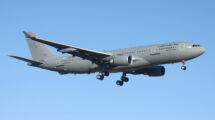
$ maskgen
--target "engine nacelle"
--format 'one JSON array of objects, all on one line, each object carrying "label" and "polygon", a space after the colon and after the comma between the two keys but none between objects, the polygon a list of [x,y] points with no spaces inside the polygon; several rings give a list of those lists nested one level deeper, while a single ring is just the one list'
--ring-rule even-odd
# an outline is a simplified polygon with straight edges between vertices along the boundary
[{"label": "engine nacelle", "polygon": [[145,68],[141,70],[132,71],[131,74],[142,74],[150,76],[163,76],[165,73],[165,68],[162,66],[153,66],[151,67]]},{"label": "engine nacelle", "polygon": [[132,56],[118,56],[114,57],[114,58],[110,60],[110,64],[118,66],[127,66],[131,64],[132,64],[133,60],[132,61]]}]

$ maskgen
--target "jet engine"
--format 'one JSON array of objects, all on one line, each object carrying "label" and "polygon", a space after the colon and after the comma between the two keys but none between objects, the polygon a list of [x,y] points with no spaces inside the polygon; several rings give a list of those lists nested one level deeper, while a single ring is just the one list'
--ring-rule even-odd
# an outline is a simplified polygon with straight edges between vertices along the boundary
[{"label": "jet engine", "polygon": [[145,68],[140,70],[132,71],[131,74],[142,74],[150,76],[163,76],[165,73],[165,68],[162,66],[153,66],[151,67]]},{"label": "jet engine", "polygon": [[132,56],[117,56],[115,57],[110,60],[110,64],[118,66],[127,66],[131,64],[132,64],[133,60],[132,61]]}]

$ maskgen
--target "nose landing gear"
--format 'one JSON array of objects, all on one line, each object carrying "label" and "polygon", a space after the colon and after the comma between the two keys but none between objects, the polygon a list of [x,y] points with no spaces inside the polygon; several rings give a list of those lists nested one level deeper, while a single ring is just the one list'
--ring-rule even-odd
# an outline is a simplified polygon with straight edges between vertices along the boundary
[{"label": "nose landing gear", "polygon": [[186,65],[185,67],[186,61],[184,60],[182,61],[183,65],[181,68],[182,70],[186,70],[187,69]]},{"label": "nose landing gear", "polygon": [[182,66],[181,68],[182,70],[186,70],[187,69],[186,66]]}]

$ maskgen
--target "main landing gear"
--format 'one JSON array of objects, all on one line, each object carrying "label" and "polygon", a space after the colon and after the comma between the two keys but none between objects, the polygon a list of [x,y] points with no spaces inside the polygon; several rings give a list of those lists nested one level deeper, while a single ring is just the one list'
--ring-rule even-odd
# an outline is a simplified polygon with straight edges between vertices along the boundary
[{"label": "main landing gear", "polygon": [[[128,79],[130,78],[126,77],[126,73],[124,71],[121,77],[121,80],[117,80],[116,83],[116,85],[121,86],[123,86],[124,82],[128,82],[130,80]],[[104,78],[104,76],[109,76],[109,72],[102,72],[95,77],[99,80],[103,80]]]},{"label": "main landing gear", "polygon": [[186,70],[187,69],[186,65],[185,67],[186,61],[184,60],[182,61],[183,65],[181,68],[182,70]]},{"label": "main landing gear", "polygon": [[123,73],[122,78],[121,76],[121,80],[117,80],[116,83],[116,85],[123,86],[124,81],[125,82],[128,82],[130,80],[128,79],[130,78],[126,77],[126,73]]},{"label": "main landing gear", "polygon": [[109,76],[109,72],[102,72],[95,77],[99,80],[103,80],[104,78],[104,76]]},{"label": "main landing gear", "polygon": [[[96,77],[98,80],[103,80],[105,76],[109,76],[109,72],[106,70],[110,67],[108,66],[104,66],[101,71]],[[123,86],[124,82],[128,82],[129,80],[128,76],[127,78],[126,76],[126,72],[123,72],[122,77],[121,75],[121,80],[117,80],[116,83],[116,85]]]}]

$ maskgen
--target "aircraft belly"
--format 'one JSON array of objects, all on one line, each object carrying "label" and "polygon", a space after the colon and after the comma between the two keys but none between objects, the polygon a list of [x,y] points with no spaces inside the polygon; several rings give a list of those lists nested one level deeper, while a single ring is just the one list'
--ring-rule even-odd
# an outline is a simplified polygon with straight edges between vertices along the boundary
[{"label": "aircraft belly", "polygon": [[65,66],[68,70],[69,72],[74,73],[89,73],[90,72],[90,68],[92,65],[92,63],[90,61],[86,60],[75,60],[77,61],[73,61],[69,64],[65,65]]}]

